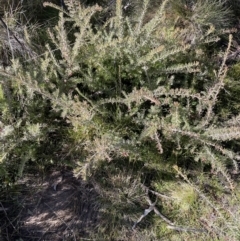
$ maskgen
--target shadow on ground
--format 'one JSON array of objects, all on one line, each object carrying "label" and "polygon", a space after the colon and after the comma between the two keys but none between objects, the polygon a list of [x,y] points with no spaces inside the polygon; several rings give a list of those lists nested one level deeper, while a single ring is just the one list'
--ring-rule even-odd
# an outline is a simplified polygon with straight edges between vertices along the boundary
[{"label": "shadow on ground", "polygon": [[[1,241],[1,234],[3,240],[12,241],[45,241],[49,240],[53,241],[72,240],[85,240],[80,237],[88,237],[88,231],[93,231],[99,218],[99,208],[97,202],[98,195],[95,189],[84,181],[76,179],[71,171],[67,170],[61,171],[54,171],[41,181],[37,176],[35,179],[31,178],[23,180],[18,184],[22,187],[19,189],[18,200],[14,200],[15,204],[9,205],[9,203],[1,203],[2,207],[0,211],[0,241]],[[15,207],[18,202],[18,208]]]}]

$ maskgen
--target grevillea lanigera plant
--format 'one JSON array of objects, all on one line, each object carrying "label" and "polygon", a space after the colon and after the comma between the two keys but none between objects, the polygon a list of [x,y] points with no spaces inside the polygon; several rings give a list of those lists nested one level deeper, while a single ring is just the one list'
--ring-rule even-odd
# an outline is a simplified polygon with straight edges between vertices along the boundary
[{"label": "grevillea lanigera plant", "polygon": [[[240,157],[236,150],[239,146],[240,130],[239,114],[234,116],[230,112],[222,118],[221,107],[218,102],[228,81],[226,63],[233,37],[230,33],[227,48],[223,51],[219,49],[217,54],[209,52],[209,47],[232,30],[220,29],[226,22],[229,12],[220,1],[192,1],[191,4],[166,0],[161,2],[156,10],[149,12],[151,2],[147,0],[136,6],[138,14],[133,11],[132,15],[123,14],[124,7],[121,0],[116,0],[116,12],[99,23],[93,17],[105,10],[98,5],[86,7],[78,1],[65,1],[67,8],[63,9],[51,3],[45,3],[45,7],[52,7],[59,10],[59,20],[57,25],[48,31],[51,41],[46,46],[45,52],[34,63],[13,60],[12,66],[3,72],[2,91],[3,112],[11,111],[13,101],[9,102],[8,97],[20,96],[21,104],[15,101],[14,108],[21,105],[21,111],[12,122],[7,117],[2,121],[1,142],[5,147],[2,152],[2,163],[17,162],[16,158],[23,159],[25,164],[32,159],[43,158],[39,150],[55,136],[55,145],[59,153],[52,156],[53,159],[70,160],[75,170],[75,174],[85,179],[99,180],[100,186],[110,185],[102,182],[104,175],[108,175],[107,181],[114,183],[119,174],[116,170],[123,173],[130,170],[135,187],[147,189],[151,195],[146,197],[150,207],[141,218],[135,220],[134,229],[152,209],[162,220],[159,230],[155,230],[155,238],[171,229],[180,231],[199,232],[199,240],[208,236],[214,238],[230,237],[237,241],[236,222],[240,218],[229,207],[223,206],[219,198],[214,199],[209,191],[212,187],[218,190],[217,195],[224,191],[234,193],[237,187],[231,175],[238,174],[238,163]],[[152,195],[162,201],[162,210],[174,220],[171,221],[160,213],[156,203],[151,202]],[[21,136],[15,142],[9,142],[14,132]],[[130,182],[127,183],[125,193],[132,192]],[[209,222],[208,213],[214,213],[215,219]],[[194,220],[188,216],[194,209],[196,214]],[[25,149],[27,154],[22,157],[18,150]],[[30,142],[31,151],[27,148],[26,141]],[[118,205],[124,205],[119,198]],[[226,203],[232,200],[226,197]],[[137,201],[143,197],[133,198]],[[42,112],[37,115],[37,109]],[[150,222],[160,222],[154,219]],[[15,91],[9,96],[11,90]]]}]

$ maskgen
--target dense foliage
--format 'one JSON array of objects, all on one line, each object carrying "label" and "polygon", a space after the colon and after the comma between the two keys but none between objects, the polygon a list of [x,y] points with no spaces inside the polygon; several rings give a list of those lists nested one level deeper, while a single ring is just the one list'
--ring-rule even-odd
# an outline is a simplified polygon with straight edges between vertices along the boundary
[{"label": "dense foliage", "polygon": [[[150,0],[135,1],[131,4],[117,0],[111,5],[104,2],[101,6],[90,3],[84,5],[76,1],[65,1],[66,9],[50,3],[43,3],[47,10],[53,8],[59,11],[57,24],[53,27],[50,23],[37,35],[31,32],[31,26],[25,25],[20,29],[15,25],[12,39],[3,39],[1,46],[9,49],[3,56],[10,58],[0,72],[1,79],[0,100],[1,115],[0,150],[0,188],[4,190],[33,168],[37,166],[45,170],[51,165],[64,165],[73,167],[75,175],[91,182],[100,190],[105,217],[91,236],[111,240],[130,240],[128,235],[132,227],[135,231],[134,240],[158,240],[166,234],[166,240],[178,240],[191,237],[195,240],[239,240],[239,185],[237,180],[239,171],[239,140],[240,136],[239,91],[239,63],[233,58],[232,47],[237,38],[231,7],[222,1],[212,0],[191,1],[175,0],[156,1],[154,5]],[[20,40],[21,47],[14,37],[17,32],[29,36]],[[156,217],[147,215],[150,211],[155,211]],[[141,217],[146,205],[150,206]],[[42,38],[47,40],[45,46],[40,46],[44,42]],[[5,29],[6,35],[10,31]]]}]

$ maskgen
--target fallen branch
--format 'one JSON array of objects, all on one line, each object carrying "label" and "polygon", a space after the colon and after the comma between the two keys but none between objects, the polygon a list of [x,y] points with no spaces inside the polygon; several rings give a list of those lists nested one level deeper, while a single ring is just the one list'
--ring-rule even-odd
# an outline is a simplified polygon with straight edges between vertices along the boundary
[{"label": "fallen branch", "polygon": [[157,198],[156,201],[153,203],[151,200],[148,195],[147,195],[146,199],[149,204],[150,205],[148,209],[145,209],[143,215],[141,215],[141,217],[136,221],[138,222],[135,222],[132,228],[133,229],[135,229],[136,225],[141,222],[143,218],[147,216],[151,211],[153,211],[159,216],[166,222],[171,225],[174,225],[174,223],[172,222],[158,211],[158,210],[155,206],[157,202]]},{"label": "fallen branch", "polygon": [[154,203],[152,202],[148,195],[147,195],[146,199],[150,206],[149,207],[149,208],[144,210],[144,214],[135,222],[132,228],[133,229],[135,229],[137,224],[141,222],[143,218],[147,216],[151,211],[154,211],[155,213],[156,214],[168,224],[167,227],[169,229],[170,229],[178,231],[193,232],[208,232],[204,229],[201,229],[193,228],[178,226],[174,225],[174,223],[162,214],[159,211],[155,205],[156,205],[157,201],[157,198],[156,201]]}]

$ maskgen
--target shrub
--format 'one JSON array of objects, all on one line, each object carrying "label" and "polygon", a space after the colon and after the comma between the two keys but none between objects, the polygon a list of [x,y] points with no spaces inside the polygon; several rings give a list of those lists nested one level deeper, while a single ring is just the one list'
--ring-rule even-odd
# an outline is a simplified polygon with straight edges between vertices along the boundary
[{"label": "shrub", "polygon": [[[3,105],[3,116],[1,137],[2,153],[2,171],[7,170],[7,165],[20,163],[18,169],[22,175],[22,167],[27,161],[46,158],[46,163],[53,159],[64,160],[68,157],[75,169],[76,176],[97,181],[101,188],[104,197],[106,188],[112,185],[116,188],[117,169],[121,174],[126,173],[126,169],[131,168],[132,180],[140,180],[133,188],[128,181],[125,190],[127,194],[142,183],[151,195],[147,197],[149,205],[164,222],[159,224],[158,220],[152,219],[152,223],[161,225],[154,235],[166,233],[170,230],[200,232],[198,241],[209,233],[211,238],[221,238],[230,237],[237,240],[237,230],[236,221],[240,218],[230,210],[231,197],[226,196],[225,205],[222,209],[222,200],[213,196],[206,186],[217,189],[220,195],[225,190],[234,193],[236,186],[229,172],[238,173],[239,154],[228,147],[240,137],[239,114],[220,115],[222,106],[218,104],[227,83],[227,69],[226,63],[232,39],[230,34],[227,50],[223,54],[219,52],[217,58],[207,51],[210,43],[215,43],[224,32],[219,22],[224,23],[229,13],[219,1],[196,3],[190,6],[167,0],[163,1],[152,17],[148,10],[149,0],[143,0],[142,9],[137,19],[135,15],[123,16],[122,0],[116,0],[116,14],[108,18],[100,26],[92,21],[92,17],[104,10],[97,5],[85,7],[77,1],[66,1],[68,11],[49,3],[44,3],[59,10],[59,22],[54,28],[47,30],[52,42],[46,45],[46,50],[36,63],[13,60],[13,65],[1,74],[5,80],[1,82],[4,95],[0,98]],[[159,206],[151,201],[152,195],[162,199],[163,211],[169,215],[175,222],[170,221],[158,211]],[[126,199],[117,200],[108,193],[112,206],[123,207]],[[188,206],[180,203],[180,214],[176,211],[179,206],[176,196],[183,200],[191,200]],[[112,224],[115,230],[123,224],[116,218]],[[181,190],[175,185],[179,182],[184,189],[183,196],[177,194]],[[214,225],[208,217],[210,212],[215,212]],[[48,150],[41,153],[48,144],[55,149],[53,153]],[[141,207],[143,201],[139,196],[136,201]],[[188,219],[194,209],[195,217]],[[173,7],[177,10],[172,13],[168,10]],[[102,175],[108,175],[104,183]],[[123,218],[115,210],[115,216]],[[164,192],[170,196],[159,195]],[[182,217],[183,209],[186,216]],[[173,19],[179,20],[174,24]]]}]

